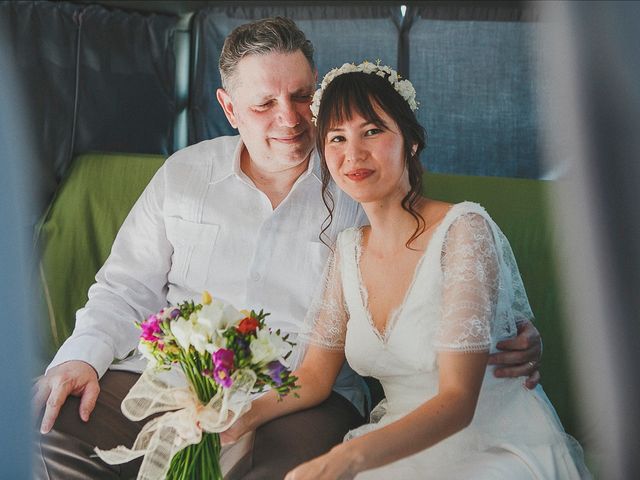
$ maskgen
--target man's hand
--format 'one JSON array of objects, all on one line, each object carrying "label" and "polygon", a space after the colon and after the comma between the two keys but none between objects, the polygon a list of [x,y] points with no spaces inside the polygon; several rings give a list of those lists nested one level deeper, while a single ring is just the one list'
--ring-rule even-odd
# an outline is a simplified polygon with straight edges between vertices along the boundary
[{"label": "man's hand", "polygon": [[496,377],[518,377],[523,376],[527,377],[525,381],[525,386],[532,390],[540,381],[540,374],[538,370],[542,354],[542,343],[540,335],[534,325],[529,321],[518,323],[518,335],[514,338],[498,342],[497,348],[503,351],[492,354],[489,359],[489,364],[498,365],[494,372]]},{"label": "man's hand", "polygon": [[33,403],[36,412],[40,412],[46,401],[46,407],[42,421],[40,431],[44,434],[49,432],[53,426],[62,406],[69,395],[81,397],[79,410],[79,414],[82,420],[87,422],[95,406],[100,389],[97,374],[93,367],[86,362],[75,360],[63,363],[49,370],[46,375],[40,377],[34,386]]}]

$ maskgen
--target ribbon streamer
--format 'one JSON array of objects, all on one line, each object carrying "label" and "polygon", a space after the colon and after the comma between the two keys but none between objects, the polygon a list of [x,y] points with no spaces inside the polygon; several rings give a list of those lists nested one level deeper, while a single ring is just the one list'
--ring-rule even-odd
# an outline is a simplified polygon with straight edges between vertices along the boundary
[{"label": "ribbon streamer", "polygon": [[255,373],[250,370],[236,371],[232,376],[233,382],[230,389],[221,389],[205,406],[201,403],[194,392],[188,388],[173,388],[156,376],[152,370],[148,369],[142,375],[123,400],[121,407],[123,414],[132,421],[139,421],[155,413],[168,412],[147,422],[138,435],[131,449],[121,445],[109,450],[94,449],[97,455],[108,464],[122,464],[144,455],[137,480],[155,480],[165,477],[173,457],[177,452],[191,444],[196,444],[201,441],[203,432],[218,433],[226,430],[244,413],[250,408],[252,390],[257,378]]}]

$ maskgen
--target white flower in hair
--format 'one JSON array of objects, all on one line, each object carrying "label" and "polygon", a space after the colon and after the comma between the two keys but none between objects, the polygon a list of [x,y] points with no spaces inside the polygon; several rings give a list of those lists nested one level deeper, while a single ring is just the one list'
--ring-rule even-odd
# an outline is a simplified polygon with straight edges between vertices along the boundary
[{"label": "white flower in hair", "polygon": [[412,111],[417,111],[419,103],[416,100],[416,92],[411,82],[405,79],[401,79],[401,76],[389,66],[380,65],[380,59],[375,63],[365,61],[358,65],[351,63],[345,63],[341,67],[330,70],[324,77],[319,88],[314,94],[310,108],[313,114],[312,121],[316,125],[321,100],[323,92],[329,84],[338,76],[346,73],[359,72],[370,74],[374,74],[387,79],[393,87],[407,102]]}]

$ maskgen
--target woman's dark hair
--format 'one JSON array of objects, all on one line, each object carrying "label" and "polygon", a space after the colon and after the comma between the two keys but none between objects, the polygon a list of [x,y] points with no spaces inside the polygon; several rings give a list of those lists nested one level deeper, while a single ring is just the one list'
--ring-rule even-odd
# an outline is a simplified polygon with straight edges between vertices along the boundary
[{"label": "woman's dark hair", "polygon": [[410,184],[410,189],[401,202],[403,209],[412,215],[416,222],[416,229],[405,245],[410,248],[411,243],[423,233],[426,227],[425,220],[414,207],[421,196],[423,170],[419,157],[426,144],[426,134],[424,129],[418,122],[414,113],[405,99],[397,92],[386,78],[378,75],[359,72],[350,72],[338,76],[332,80],[323,92],[317,119],[317,149],[322,160],[322,196],[329,213],[322,226],[320,237],[324,244],[323,236],[330,225],[333,217],[334,199],[328,187],[331,178],[326,162],[324,150],[327,133],[331,127],[351,119],[354,111],[368,121],[382,128],[389,128],[376,112],[375,107],[379,108],[395,121],[403,138],[406,165]]}]

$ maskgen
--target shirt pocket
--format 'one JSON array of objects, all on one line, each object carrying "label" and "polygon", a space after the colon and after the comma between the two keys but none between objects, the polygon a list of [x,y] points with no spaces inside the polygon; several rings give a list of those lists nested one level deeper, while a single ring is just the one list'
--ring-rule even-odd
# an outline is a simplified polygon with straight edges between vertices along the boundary
[{"label": "shirt pocket", "polygon": [[179,284],[183,283],[187,287],[194,290],[205,290],[212,255],[220,227],[219,225],[198,223],[189,221],[176,217],[169,217],[165,219],[167,237],[174,250],[171,270],[169,274],[170,281]]}]

